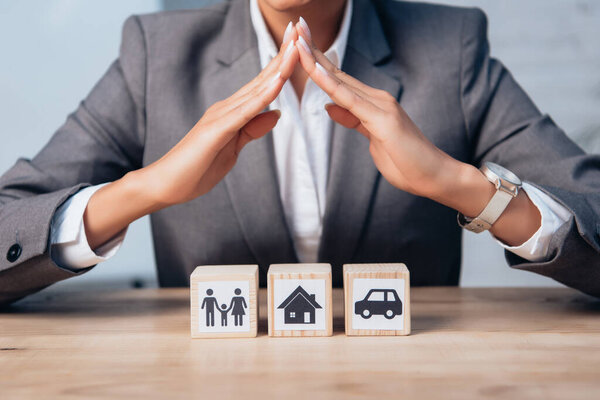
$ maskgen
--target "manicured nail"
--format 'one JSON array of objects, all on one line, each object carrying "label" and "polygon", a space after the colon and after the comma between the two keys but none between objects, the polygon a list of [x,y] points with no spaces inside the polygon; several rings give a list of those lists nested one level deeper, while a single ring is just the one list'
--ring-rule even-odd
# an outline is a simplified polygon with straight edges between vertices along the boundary
[{"label": "manicured nail", "polygon": [[327,71],[322,65],[317,62],[316,61],[315,65],[318,72],[326,76],[328,76],[328,72]]},{"label": "manicured nail", "polygon": [[285,59],[283,60],[287,60],[291,54],[294,48],[294,40],[291,40],[287,46],[286,50],[285,50],[283,58]]},{"label": "manicured nail", "polygon": [[279,71],[271,80],[270,84],[272,85],[278,81],[281,76],[281,71]]},{"label": "manicured nail", "polygon": [[285,30],[282,43],[286,43],[286,42],[289,38],[291,36],[293,25],[291,21],[290,21]]},{"label": "manicured nail", "polygon": [[306,22],[303,17],[299,17],[299,22],[301,26],[305,32],[309,39],[311,39],[311,33],[307,23]]},{"label": "manicured nail", "polygon": [[300,37],[299,35],[298,42],[302,48],[306,53],[311,54],[311,51],[309,46],[301,35]]}]

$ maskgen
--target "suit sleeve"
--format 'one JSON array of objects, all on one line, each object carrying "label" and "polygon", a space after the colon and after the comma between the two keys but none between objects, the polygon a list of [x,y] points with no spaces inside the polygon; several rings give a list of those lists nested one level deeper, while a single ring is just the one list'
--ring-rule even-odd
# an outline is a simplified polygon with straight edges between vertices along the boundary
[{"label": "suit sleeve", "polygon": [[544,275],[589,294],[600,297],[600,156],[587,154],[572,141],[555,124],[550,117],[541,113],[501,63],[490,57],[487,36],[487,21],[484,13],[475,9],[467,11],[463,19],[461,69],[461,99],[473,164],[479,166],[485,161],[491,161],[506,167],[568,209],[573,215],[553,236],[550,242],[547,261],[541,262],[530,262],[510,252],[506,252],[507,262],[514,268],[531,271]]},{"label": "suit sleeve", "polygon": [[118,179],[128,172],[141,167],[145,132],[145,111],[146,49],[143,30],[139,19],[134,16],[125,21],[119,58],[115,61],[89,94],[56,132],[51,139],[33,159],[19,159],[13,167],[0,177],[0,305],[12,302],[58,281],[85,273],[89,268],[76,272],[61,268],[52,261],[49,252],[50,230],[52,217],[61,204],[84,187],[112,181]]}]

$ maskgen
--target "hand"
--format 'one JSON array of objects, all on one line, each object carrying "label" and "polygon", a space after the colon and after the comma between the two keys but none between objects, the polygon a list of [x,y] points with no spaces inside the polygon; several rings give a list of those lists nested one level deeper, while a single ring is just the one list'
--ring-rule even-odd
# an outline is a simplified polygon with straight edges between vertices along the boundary
[{"label": "hand", "polygon": [[282,47],[280,51],[258,76],[230,97],[211,106],[197,123],[179,143],[160,159],[142,170],[148,182],[152,182],[152,196],[157,202],[167,205],[184,203],[208,192],[232,169],[242,148],[251,141],[262,137],[275,126],[281,114],[278,110],[262,112],[278,95],[286,81],[291,75],[298,60],[298,54],[293,41],[288,40]]},{"label": "hand", "polygon": [[148,166],[127,174],[122,178],[103,187],[92,195],[84,214],[84,226],[90,248],[96,249],[137,219],[166,207],[191,200],[210,191],[233,167],[242,148],[251,141],[262,137],[276,125],[280,115],[278,110],[262,112],[278,95],[286,81],[291,75],[298,62],[298,52],[293,40],[297,35],[294,29],[290,29],[279,52],[258,76],[230,97],[211,106],[197,123],[176,146],[161,158]]},{"label": "hand", "polygon": [[[424,136],[391,94],[384,91],[373,88],[346,74],[337,68],[312,44],[308,27],[303,21],[295,25],[299,36],[296,46],[299,50],[300,62],[313,81],[330,96],[335,103],[325,106],[329,116],[340,125],[357,130],[369,140],[369,150],[376,166],[386,180],[396,187],[413,194],[426,197],[452,208],[470,217],[478,216],[494,194],[496,189],[474,166],[458,161],[439,149]],[[520,245],[532,236],[541,224],[540,213],[525,193],[521,191],[496,222],[490,231],[495,237],[512,246]]]},{"label": "hand", "polygon": [[356,130],[369,140],[369,150],[376,166],[386,180],[399,189],[418,195],[432,197],[437,193],[449,167],[456,171],[458,162],[440,150],[424,136],[391,94],[371,87],[348,75],[331,63],[312,43],[306,25],[298,23],[296,28],[300,36],[296,45],[299,51],[301,64],[312,80],[328,94],[335,103],[325,106],[329,116],[339,124]]}]

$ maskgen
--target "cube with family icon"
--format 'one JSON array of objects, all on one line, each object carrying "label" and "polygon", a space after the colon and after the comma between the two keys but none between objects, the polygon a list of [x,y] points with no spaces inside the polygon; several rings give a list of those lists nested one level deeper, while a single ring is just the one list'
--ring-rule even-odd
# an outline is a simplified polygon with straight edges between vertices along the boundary
[{"label": "cube with family icon", "polygon": [[275,264],[270,266],[267,279],[268,301],[268,336],[332,336],[332,273],[330,264]]},{"label": "cube with family icon", "polygon": [[345,325],[346,335],[352,336],[365,335],[409,335],[411,330],[410,309],[410,285],[409,272],[405,264],[347,264],[343,266],[344,282],[345,316]]},{"label": "cube with family icon", "polygon": [[191,301],[191,337],[196,338],[256,337],[257,333],[258,310],[257,303],[258,281],[258,265],[216,265],[214,266],[200,266],[195,269],[190,277]]}]

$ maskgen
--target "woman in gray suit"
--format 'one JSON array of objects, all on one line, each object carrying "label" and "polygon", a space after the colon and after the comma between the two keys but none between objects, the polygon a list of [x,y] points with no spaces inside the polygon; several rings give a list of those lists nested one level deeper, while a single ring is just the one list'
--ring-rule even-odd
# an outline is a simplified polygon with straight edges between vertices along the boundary
[{"label": "woman in gray suit", "polygon": [[489,230],[507,251],[507,260],[513,267],[538,272],[591,294],[600,295],[600,158],[583,153],[547,116],[541,114],[501,64],[489,56],[486,19],[482,11],[389,0],[232,0],[207,9],[131,17],[125,24],[120,57],[45,148],[32,160],[21,160],[0,179],[0,277],[0,302],[8,303],[62,279],[78,275],[115,253],[130,222],[151,213],[159,280],[162,286],[185,286],[194,265],[259,263],[262,286],[270,262],[328,262],[334,265],[333,285],[342,285],[340,264],[351,262],[405,262],[411,269],[411,282],[416,285],[456,285],[460,275],[461,227],[478,232]]}]

